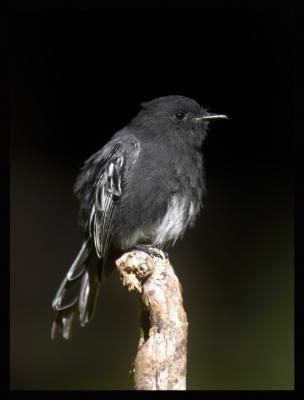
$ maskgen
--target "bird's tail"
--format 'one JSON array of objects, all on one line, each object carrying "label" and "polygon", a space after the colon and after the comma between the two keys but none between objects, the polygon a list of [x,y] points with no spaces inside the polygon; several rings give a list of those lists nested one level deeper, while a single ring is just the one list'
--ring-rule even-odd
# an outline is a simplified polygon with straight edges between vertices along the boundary
[{"label": "bird's tail", "polygon": [[77,256],[61,284],[54,298],[52,305],[53,309],[57,311],[57,315],[53,322],[51,333],[51,338],[61,337],[68,339],[72,336],[73,326],[79,320],[81,326],[85,326],[90,321],[93,316],[99,292],[100,286],[102,282],[102,277],[100,273],[102,260],[97,257],[91,238],[84,242]]}]

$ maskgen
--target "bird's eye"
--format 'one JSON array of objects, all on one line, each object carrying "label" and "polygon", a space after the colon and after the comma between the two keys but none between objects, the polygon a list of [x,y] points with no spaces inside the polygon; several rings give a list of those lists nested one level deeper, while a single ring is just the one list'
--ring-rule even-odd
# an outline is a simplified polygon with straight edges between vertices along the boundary
[{"label": "bird's eye", "polygon": [[185,117],[185,113],[183,112],[179,112],[175,114],[176,119],[181,120],[183,120]]}]

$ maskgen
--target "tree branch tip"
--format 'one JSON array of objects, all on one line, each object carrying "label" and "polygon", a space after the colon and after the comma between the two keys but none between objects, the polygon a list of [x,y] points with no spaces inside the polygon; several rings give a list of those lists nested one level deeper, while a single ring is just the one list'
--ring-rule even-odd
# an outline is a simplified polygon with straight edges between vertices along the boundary
[{"label": "tree branch tip", "polygon": [[128,291],[132,291],[136,289],[138,292],[142,293],[142,286],[145,281],[151,276],[154,271],[154,267],[155,267],[153,258],[145,252],[137,250],[133,250],[133,251],[125,253],[116,261],[116,265],[119,271],[123,286],[127,287]]}]

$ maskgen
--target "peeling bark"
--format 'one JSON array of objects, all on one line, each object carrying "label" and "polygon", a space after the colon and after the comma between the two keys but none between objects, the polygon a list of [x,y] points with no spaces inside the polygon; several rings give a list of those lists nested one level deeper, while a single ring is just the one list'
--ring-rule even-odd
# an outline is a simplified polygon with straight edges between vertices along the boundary
[{"label": "peeling bark", "polygon": [[141,295],[141,301],[142,307],[138,351],[131,372],[133,376],[135,389],[140,390],[186,390],[187,342],[188,324],[186,314],[183,307],[182,288],[169,261],[160,250],[154,249],[162,258],[149,255],[140,251],[133,251],[125,254],[120,258],[116,262],[123,284],[130,291],[137,290]]}]

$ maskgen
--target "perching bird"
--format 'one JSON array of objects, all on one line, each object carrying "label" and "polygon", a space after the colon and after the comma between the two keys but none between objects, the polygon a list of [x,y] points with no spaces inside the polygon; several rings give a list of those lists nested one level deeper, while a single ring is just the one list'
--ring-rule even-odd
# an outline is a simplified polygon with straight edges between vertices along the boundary
[{"label": "perching bird", "polygon": [[58,313],[52,327],[51,337],[61,336],[67,339],[71,336],[73,322],[78,319],[82,327],[89,322],[93,315],[100,286],[106,276],[114,268],[105,264],[109,247],[122,251],[137,249],[151,253],[153,247],[163,249],[175,243],[177,239],[182,237],[188,227],[193,226],[202,206],[202,199],[205,189],[203,163],[201,150],[207,131],[209,120],[228,118],[224,115],[209,113],[194,100],[181,96],[165,96],[141,104],[142,108],[136,117],[124,128],[116,133],[105,146],[86,161],[76,181],[74,191],[80,203],[80,223],[84,231],[84,239],[80,251],[59,288],[53,302],[53,307]]}]

